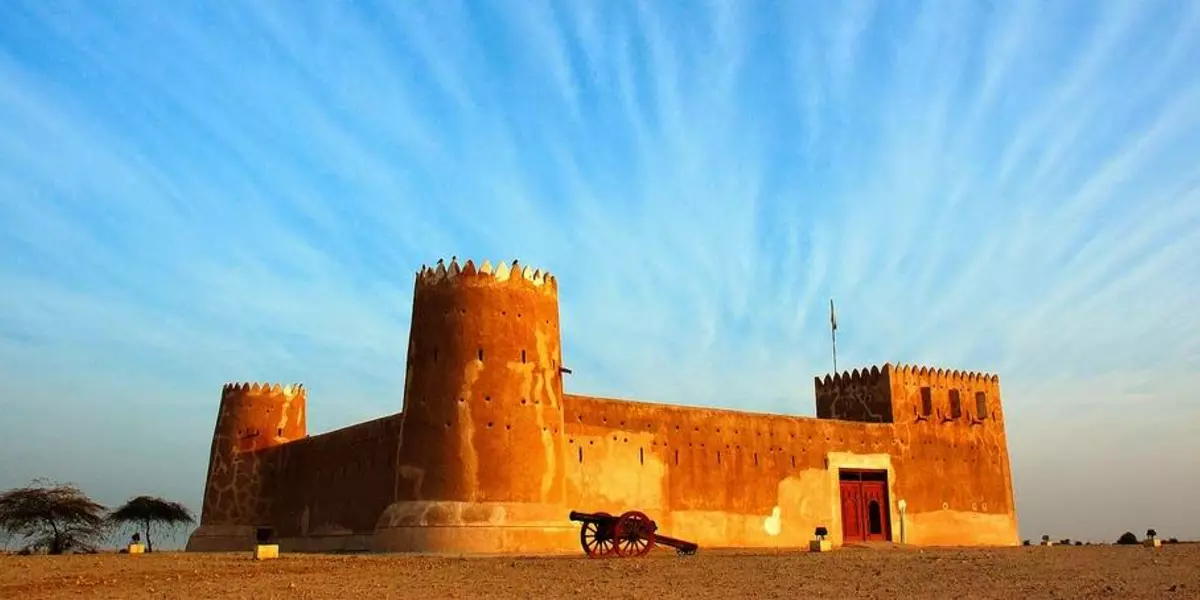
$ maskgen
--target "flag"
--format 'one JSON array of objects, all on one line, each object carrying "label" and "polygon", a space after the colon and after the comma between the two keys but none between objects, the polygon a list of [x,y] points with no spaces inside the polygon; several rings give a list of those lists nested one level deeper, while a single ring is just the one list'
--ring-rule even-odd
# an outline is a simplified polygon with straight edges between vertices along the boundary
[{"label": "flag", "polygon": [[832,330],[836,331],[837,327],[837,323],[835,313],[833,300],[831,297],[830,304],[830,314],[831,324]]}]

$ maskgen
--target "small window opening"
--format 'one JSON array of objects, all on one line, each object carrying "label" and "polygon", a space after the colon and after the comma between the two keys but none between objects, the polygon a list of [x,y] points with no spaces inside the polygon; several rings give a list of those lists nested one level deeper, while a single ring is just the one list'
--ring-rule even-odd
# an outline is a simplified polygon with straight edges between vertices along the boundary
[{"label": "small window opening", "polygon": [[987,398],[985,392],[976,392],[975,396],[976,406],[976,412],[979,419],[986,419],[988,411],[987,408]]},{"label": "small window opening", "polygon": [[721,463],[721,452],[718,450],[716,454],[717,462],[718,465],[722,464]]},{"label": "small window opening", "polygon": [[932,415],[933,410],[932,405],[931,389],[928,387],[921,387],[922,415],[927,417]]},{"label": "small window opening", "polygon": [[277,436],[282,437],[283,435],[283,428],[278,428],[277,431]]},{"label": "small window opening", "polygon": [[639,448],[639,463],[644,466],[644,448]]},{"label": "small window opening", "polygon": [[583,451],[582,446],[578,446],[578,459],[581,464],[583,461]]},{"label": "small window opening", "polygon": [[274,532],[273,528],[265,527],[257,527],[255,533],[256,541],[260,544],[266,544],[274,539]]},{"label": "small window opening", "polygon": [[526,352],[525,350],[521,350],[521,361],[522,363],[526,363]]},{"label": "small window opening", "polygon": [[952,419],[960,419],[962,415],[962,407],[959,390],[953,389],[949,391],[949,396],[951,416]]},{"label": "small window opening", "polygon": [[869,530],[872,535],[880,535],[883,533],[882,526],[882,519],[881,506],[877,500],[871,500],[868,508],[869,526]]},{"label": "small window opening", "polygon": [[757,467],[758,463],[758,454],[756,451],[754,454],[754,463]]},{"label": "small window opening", "polygon": [[675,449],[674,454],[674,461],[677,466],[679,463],[679,451]]},{"label": "small window opening", "polygon": [[796,465],[795,457],[793,454],[791,457],[791,465],[793,468],[797,466]]},{"label": "small window opening", "polygon": [[477,357],[478,355],[478,360],[483,361],[484,357],[484,352],[482,348],[478,349]]}]

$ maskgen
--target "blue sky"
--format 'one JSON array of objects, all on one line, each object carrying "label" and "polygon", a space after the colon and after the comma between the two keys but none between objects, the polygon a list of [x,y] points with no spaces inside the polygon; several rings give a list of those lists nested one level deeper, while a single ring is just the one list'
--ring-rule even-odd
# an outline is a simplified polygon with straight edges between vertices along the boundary
[{"label": "blue sky", "polygon": [[452,256],[525,261],[559,277],[569,391],[812,416],[812,377],[830,370],[828,301],[837,299],[840,366],[908,362],[999,373],[1007,417],[1022,534],[1112,540],[1126,529],[1200,538],[1193,505],[1200,492],[1200,167],[1200,5],[1190,2],[733,2],[729,3],[509,2],[11,2],[0,8],[0,489],[43,476],[78,482],[104,503],[151,491],[199,506],[216,403],[224,381],[301,381],[309,388],[310,430],[323,431],[400,409],[413,276],[421,264]]}]

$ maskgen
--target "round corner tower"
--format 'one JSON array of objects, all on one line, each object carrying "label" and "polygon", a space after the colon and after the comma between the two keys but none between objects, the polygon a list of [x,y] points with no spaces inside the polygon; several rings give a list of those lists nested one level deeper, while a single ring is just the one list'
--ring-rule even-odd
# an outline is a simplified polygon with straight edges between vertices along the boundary
[{"label": "round corner tower", "polygon": [[238,548],[253,541],[252,529],[248,534],[246,529],[258,525],[259,509],[267,499],[263,498],[263,471],[270,462],[264,459],[268,450],[306,436],[305,409],[306,391],[299,385],[233,383],[224,385],[213,435],[199,529],[189,544],[207,537],[236,539],[211,539],[207,545],[223,548]]},{"label": "round corner tower", "polygon": [[381,529],[392,528],[383,544],[392,549],[437,550],[443,548],[494,550],[556,546],[545,535],[566,521],[564,446],[559,311],[556,278],[518,263],[476,266],[470,260],[461,267],[454,259],[447,267],[441,260],[433,269],[423,267],[416,277],[405,383],[400,467],[396,490],[396,503],[381,520]]}]

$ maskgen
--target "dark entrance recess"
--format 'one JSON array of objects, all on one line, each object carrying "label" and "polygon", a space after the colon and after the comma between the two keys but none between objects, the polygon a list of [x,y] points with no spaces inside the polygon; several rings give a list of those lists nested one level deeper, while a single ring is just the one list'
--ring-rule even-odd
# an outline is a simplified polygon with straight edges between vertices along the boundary
[{"label": "dark entrance recess", "polygon": [[844,542],[888,541],[890,537],[890,513],[887,492],[887,472],[870,470],[848,470],[844,469],[839,471],[841,506]]}]

